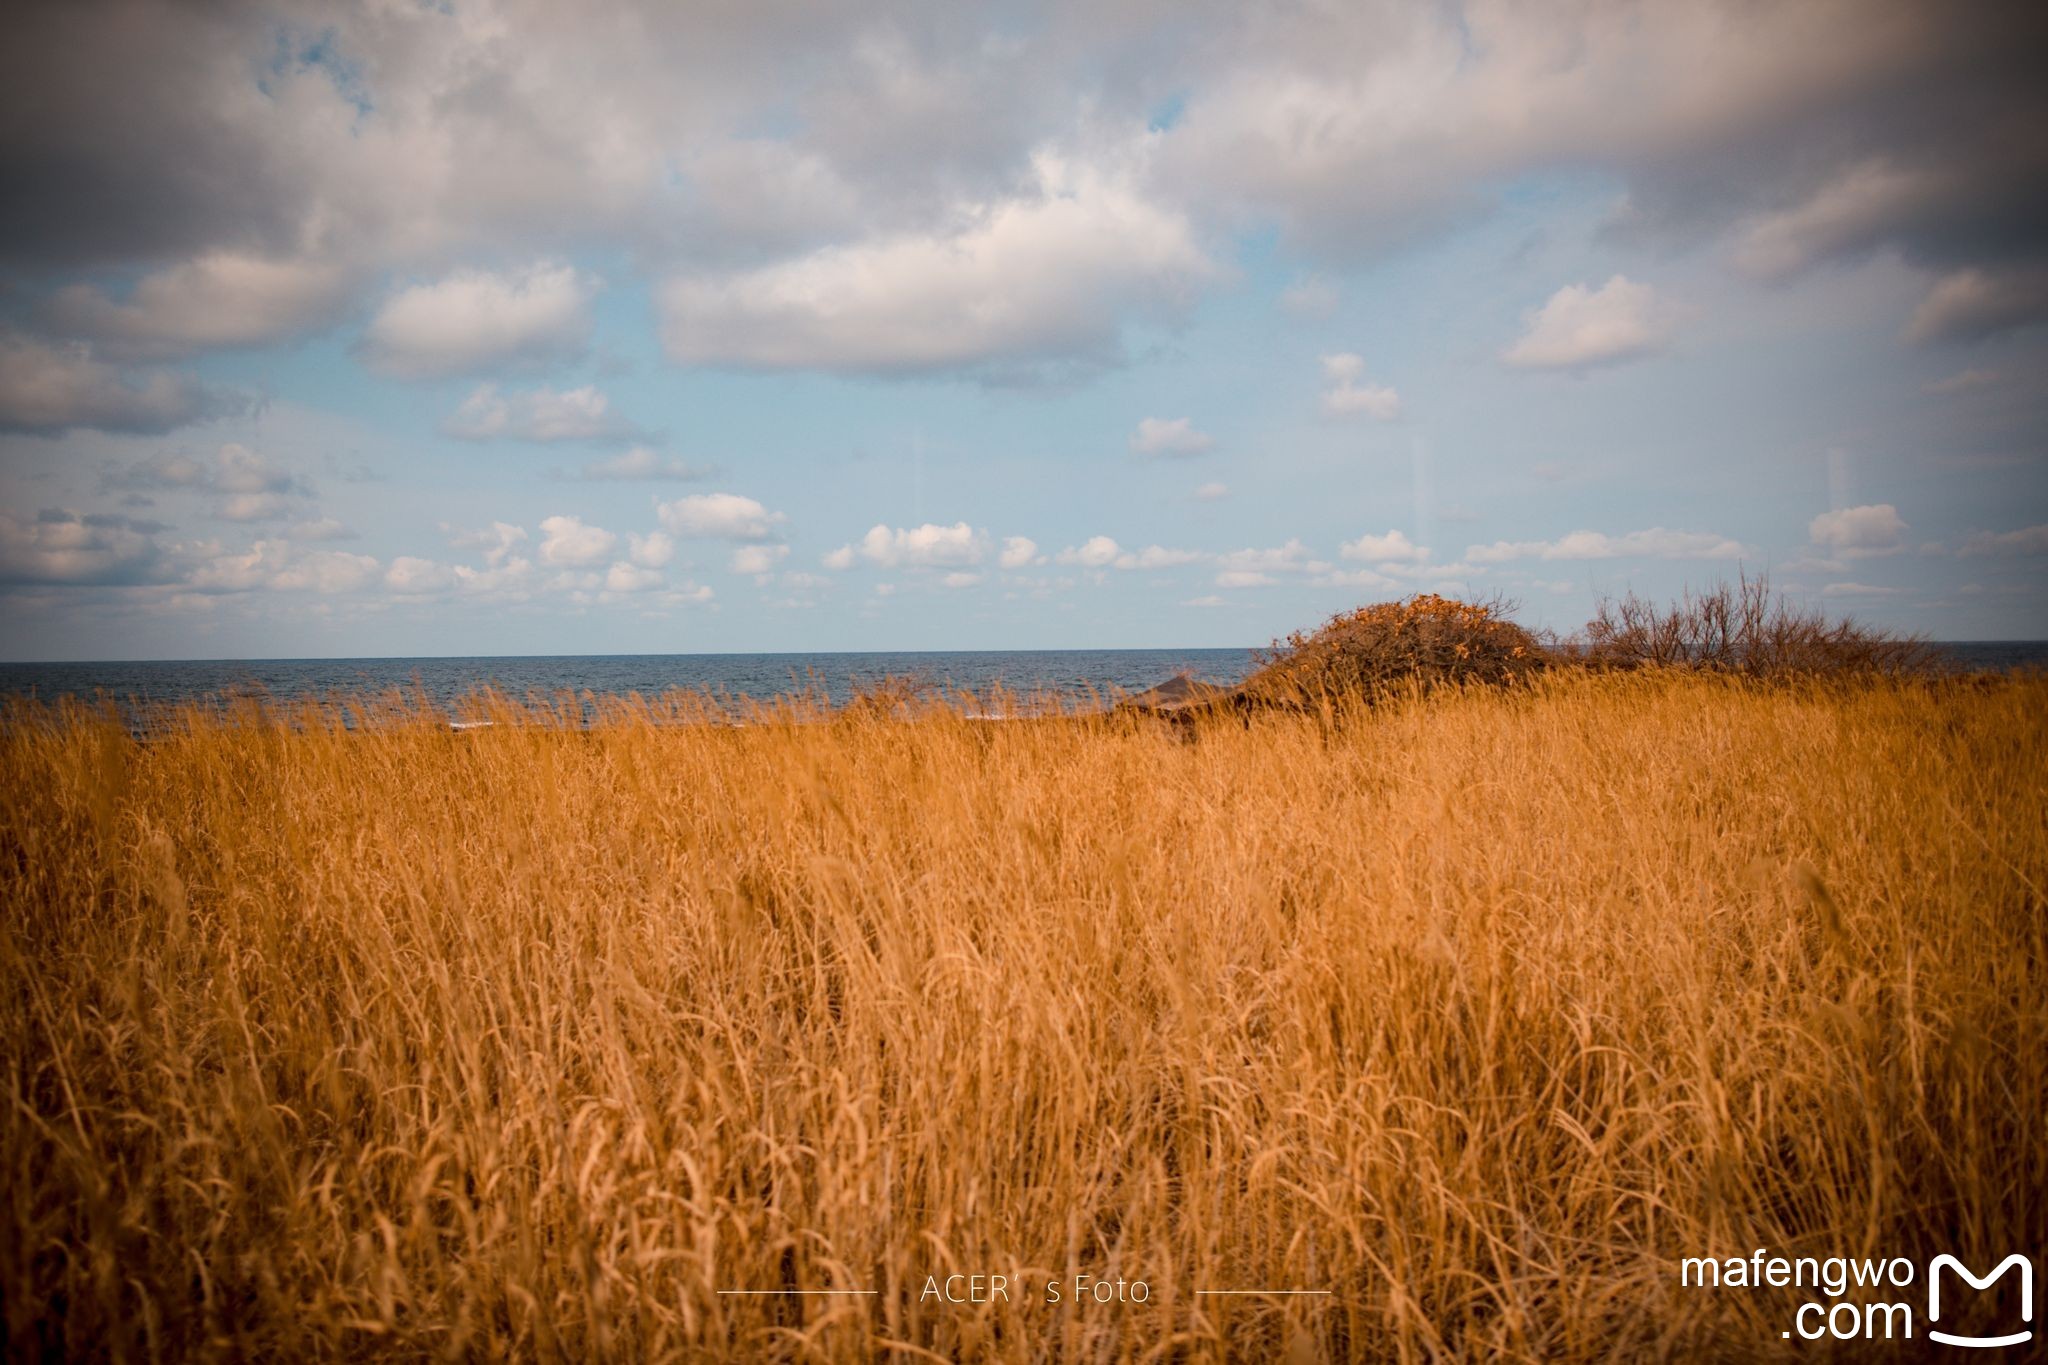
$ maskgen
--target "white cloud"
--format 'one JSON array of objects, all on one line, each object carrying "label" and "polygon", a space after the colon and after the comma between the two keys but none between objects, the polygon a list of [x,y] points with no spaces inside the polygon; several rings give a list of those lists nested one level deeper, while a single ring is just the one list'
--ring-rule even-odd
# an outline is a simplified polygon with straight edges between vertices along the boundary
[{"label": "white cloud", "polygon": [[275,259],[217,250],[142,277],[123,302],[116,302],[97,286],[80,283],[58,290],[46,310],[52,325],[70,335],[92,339],[103,353],[124,360],[176,359],[201,350],[262,346],[285,340],[331,319],[345,295],[349,278],[335,262],[292,258]]},{"label": "white cloud", "polygon": [[237,522],[253,522],[279,519],[290,514],[294,505],[280,494],[267,492],[246,492],[232,495],[223,500],[214,513],[218,519]]},{"label": "white cloud", "polygon": [[1415,545],[1404,533],[1394,528],[1382,535],[1367,534],[1340,546],[1340,556],[1347,559],[1380,562],[1416,562],[1429,558],[1430,548]]},{"label": "white cloud", "polygon": [[1596,291],[1580,283],[1561,288],[1530,318],[1524,335],[1502,354],[1503,361],[1514,367],[1582,369],[1648,355],[1661,345],[1665,329],[1658,300],[1650,286],[1633,282],[1618,273]]},{"label": "white cloud", "polygon": [[1127,314],[1165,318],[1180,314],[1194,285],[1214,273],[1185,217],[1142,196],[1131,175],[1041,152],[1034,160],[1037,184],[1029,193],[956,206],[935,230],[876,236],[734,275],[680,275],[662,289],[663,334],[669,356],[682,363],[874,373],[972,369],[1003,371],[1077,358],[1101,361],[1114,358]]},{"label": "white cloud", "polygon": [[1908,526],[1891,504],[1877,504],[1834,510],[1817,516],[1808,524],[1811,542],[1846,560],[1902,552]]},{"label": "white cloud", "polygon": [[1291,538],[1281,546],[1269,548],[1246,548],[1229,552],[1218,557],[1218,563],[1227,572],[1244,572],[1263,573],[1308,571],[1312,566],[1314,561],[1307,547],[1297,538]]},{"label": "white cloud", "polygon": [[942,586],[951,589],[960,589],[970,587],[980,582],[983,576],[977,572],[955,570],[946,574],[940,580]]},{"label": "white cloud", "polygon": [[1519,559],[1582,560],[1630,557],[1676,559],[1741,559],[1747,552],[1746,547],[1731,538],[1708,533],[1676,531],[1659,527],[1617,535],[1579,530],[1553,541],[1498,542],[1468,547],[1464,558],[1474,564],[1491,564]]},{"label": "white cloud", "polygon": [[603,581],[607,592],[626,594],[648,591],[661,586],[664,582],[664,575],[657,569],[646,567],[623,561],[616,561],[609,568]]},{"label": "white cloud", "polygon": [[444,523],[441,529],[450,534],[450,544],[457,548],[483,547],[486,563],[494,568],[502,567],[512,555],[513,549],[529,540],[528,532],[523,527],[495,520],[488,527],[472,530],[451,527]]},{"label": "white cloud", "polygon": [[1218,608],[1230,605],[1227,599],[1215,594],[1211,594],[1184,600],[1180,605],[1198,608]]},{"label": "white cloud", "polygon": [[649,447],[642,445],[633,447],[616,456],[584,465],[580,474],[584,479],[596,481],[693,481],[709,477],[711,471],[665,455]]},{"label": "white cloud", "polygon": [[[206,492],[221,495],[212,512],[217,519],[240,522],[274,520],[293,514],[299,505],[292,498],[309,495],[311,490],[300,478],[261,453],[235,442],[219,446],[211,461],[171,451],[157,454],[104,477],[108,488],[146,489],[182,493]],[[297,539],[338,538],[333,536],[324,537],[295,533]]]},{"label": "white cloud", "polygon": [[1900,588],[1845,581],[1828,584],[1822,590],[1822,596],[1827,598],[1846,597],[1885,597],[1903,595],[1904,590]]},{"label": "white cloud", "polygon": [[381,373],[404,378],[434,378],[496,369],[511,364],[563,359],[581,353],[591,325],[587,308],[597,283],[568,265],[541,263],[518,272],[499,274],[473,269],[458,271],[435,283],[407,288],[386,301],[367,329],[361,347],[365,362]]},{"label": "white cloud", "polygon": [[559,567],[583,567],[601,562],[610,556],[618,541],[616,534],[602,528],[584,524],[578,516],[556,514],[540,522],[542,537],[538,552],[542,563]]},{"label": "white cloud", "polygon": [[1153,570],[1183,566],[1209,558],[1204,552],[1163,547],[1155,544],[1138,551],[1120,553],[1113,561],[1114,567],[1124,570]]},{"label": "white cloud", "polygon": [[1095,535],[1078,547],[1070,547],[1059,552],[1055,561],[1061,564],[1093,568],[1106,568],[1113,564],[1122,552],[1120,547],[1114,539],[1105,535]]},{"label": "white cloud", "polygon": [[665,566],[673,559],[675,552],[674,540],[667,534],[658,531],[645,534],[629,533],[629,558],[634,565],[645,568],[660,568]]},{"label": "white cloud", "polygon": [[1209,482],[1198,486],[1191,495],[1195,501],[1214,501],[1224,499],[1229,493],[1229,487],[1221,482]]},{"label": "white cloud", "polygon": [[219,448],[209,486],[223,493],[283,493],[301,490],[301,486],[295,476],[278,466],[266,456],[240,444],[228,443]]},{"label": "white cloud", "polygon": [[962,522],[947,526],[927,523],[915,528],[891,528],[881,523],[875,526],[857,543],[826,556],[826,567],[837,569],[850,568],[856,555],[880,567],[965,567],[981,563],[987,549],[987,536]]},{"label": "white cloud", "polygon": [[1348,570],[1335,569],[1314,575],[1310,580],[1315,586],[1362,588],[1380,590],[1396,587],[1396,580],[1382,573],[1363,568]]},{"label": "white cloud", "polygon": [[81,343],[55,345],[15,335],[0,334],[0,430],[54,434],[75,428],[132,433],[155,434],[220,415],[239,405],[240,401],[193,378],[161,371],[125,372],[98,359],[91,348]]},{"label": "white cloud", "polygon": [[1190,419],[1185,417],[1172,419],[1148,417],[1141,420],[1129,443],[1131,451],[1144,455],[1188,456],[1203,453],[1213,448],[1215,442],[1213,437],[1194,428]]},{"label": "white cloud", "polygon": [[1254,570],[1226,569],[1218,572],[1215,577],[1215,584],[1220,587],[1235,588],[1269,586],[1279,581],[1268,573]]},{"label": "white cloud", "polygon": [[1365,362],[1361,356],[1350,352],[1322,355],[1321,362],[1326,377],[1332,384],[1321,397],[1324,413],[1334,416],[1345,416],[1362,413],[1384,421],[1399,416],[1401,402],[1397,391],[1391,387],[1365,382]]},{"label": "white cloud", "polygon": [[384,583],[392,592],[407,596],[420,596],[436,594],[450,590],[457,581],[455,570],[448,566],[428,559],[412,556],[396,556],[384,573]]},{"label": "white cloud", "polygon": [[1908,340],[1919,343],[1978,339],[2048,320],[2048,267],[1994,272],[1968,267],[1943,276],[1932,287],[1916,309],[1905,331]]},{"label": "white cloud", "polygon": [[732,552],[729,562],[730,571],[736,574],[761,575],[772,573],[779,564],[789,553],[788,546],[777,544],[758,544],[739,547]]},{"label": "white cloud", "polygon": [[356,533],[337,519],[330,516],[296,522],[289,530],[288,534],[292,539],[305,542],[353,539]]},{"label": "white cloud", "polygon": [[1996,532],[1982,531],[1974,533],[1966,539],[1961,551],[1965,556],[1994,555],[2037,555],[2048,554],[2048,522],[2009,532]]},{"label": "white cloud", "polygon": [[1037,543],[1026,536],[1011,536],[1004,539],[998,561],[1000,568],[1011,570],[1025,568],[1041,561]]},{"label": "white cloud", "polygon": [[657,505],[657,516],[665,528],[677,536],[744,541],[767,540],[774,534],[774,527],[786,521],[785,513],[771,512],[761,503],[745,496],[722,492],[690,495]]},{"label": "white cloud", "polygon": [[538,443],[611,440],[632,435],[632,426],[611,412],[609,398],[593,385],[562,391],[544,386],[524,391],[501,392],[496,384],[488,383],[478,386],[442,426],[445,433],[464,440],[512,439]]},{"label": "white cloud", "polygon": [[337,551],[301,551],[284,539],[256,540],[247,551],[237,553],[221,551],[216,545],[187,577],[189,586],[205,592],[245,592],[265,588],[280,591],[301,591],[327,595],[344,594],[360,590],[378,579],[380,566],[374,557]]},{"label": "white cloud", "polygon": [[851,569],[857,561],[857,551],[853,546],[847,545],[826,553],[821,559],[822,566],[835,571],[843,571]]},{"label": "white cloud", "polygon": [[533,577],[533,563],[522,556],[505,556],[491,562],[487,557],[490,567],[480,570],[468,565],[456,565],[454,571],[458,587],[465,593],[476,595],[502,594],[516,598],[523,596]]}]

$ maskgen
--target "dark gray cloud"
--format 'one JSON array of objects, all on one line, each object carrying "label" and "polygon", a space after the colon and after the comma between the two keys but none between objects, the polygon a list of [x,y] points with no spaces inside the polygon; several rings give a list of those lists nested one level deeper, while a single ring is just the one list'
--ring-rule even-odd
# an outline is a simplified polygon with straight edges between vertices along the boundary
[{"label": "dark gray cloud", "polygon": [[[2006,296],[1952,325],[1912,324],[1913,336],[1946,341],[2027,324],[2042,315],[2024,284],[2048,256],[2048,99],[2030,66],[2048,43],[2048,7],[1997,0],[1576,0],[1563,4],[1064,4],[1042,7],[719,5],[316,6],[295,0],[187,6],[83,0],[15,6],[0,70],[0,260],[36,286],[41,326],[91,343],[100,362],[158,361],[214,348],[261,345],[334,324],[348,298],[601,250],[620,252],[682,300],[669,349],[684,360],[780,365],[759,337],[728,348],[697,343],[696,319],[821,338],[793,361],[862,373],[926,365],[901,338],[925,330],[930,290],[906,314],[860,307],[878,354],[849,354],[799,288],[822,278],[827,302],[851,308],[834,263],[896,261],[903,241],[949,261],[976,232],[1046,205],[1046,159],[1121,183],[1139,233],[1186,219],[1191,243],[1274,224],[1309,257],[1353,261],[1476,213],[1517,180],[1555,170],[1612,175],[1628,195],[1614,230],[1664,242],[1724,241],[1736,267],[1770,278],[1887,250],[1928,271],[1930,289],[1966,270]],[[1102,353],[1115,318],[1035,318],[935,348],[932,365],[986,372],[1023,350]],[[1003,282],[970,270],[941,283],[951,318],[1004,312]],[[168,394],[107,406],[107,420],[149,430],[178,404]],[[1111,222],[1079,273],[1124,269]],[[1104,310],[1143,314],[1160,291],[1146,285]],[[443,341],[422,295],[415,333]]]}]

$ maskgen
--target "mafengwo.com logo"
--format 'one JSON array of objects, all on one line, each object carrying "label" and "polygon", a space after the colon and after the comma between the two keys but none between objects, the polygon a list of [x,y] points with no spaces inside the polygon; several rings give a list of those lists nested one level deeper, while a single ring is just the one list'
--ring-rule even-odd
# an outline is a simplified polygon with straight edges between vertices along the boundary
[{"label": "mafengwo.com logo", "polygon": [[[1922,1328],[1926,1340],[1953,1347],[1996,1349],[2025,1345],[2033,1340],[2034,1262],[2025,1254],[2013,1252],[1981,1274],[1954,1254],[1938,1254],[1927,1264],[1922,1291],[1918,1266],[1908,1258],[1774,1257],[1761,1247],[1746,1258],[1686,1258],[1681,1261],[1681,1282],[1685,1287],[1716,1289],[1810,1289],[1815,1294],[1794,1311],[1792,1324],[1779,1335],[1813,1341],[1918,1340]],[[1982,1326],[1987,1313],[1965,1296],[1965,1290],[1998,1295],[1996,1305],[2006,1318],[2001,1330],[1989,1331]],[[1944,1330],[1966,1320],[1973,1325],[1973,1331]],[[1925,1304],[1925,1320],[1916,1319],[1916,1304]]]}]

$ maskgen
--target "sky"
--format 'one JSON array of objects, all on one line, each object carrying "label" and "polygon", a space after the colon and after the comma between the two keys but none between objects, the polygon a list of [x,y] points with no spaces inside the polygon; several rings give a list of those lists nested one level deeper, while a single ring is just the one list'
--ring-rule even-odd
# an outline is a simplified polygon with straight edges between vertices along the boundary
[{"label": "sky", "polygon": [[1759,572],[1795,601],[1938,639],[2048,638],[2048,93],[2032,62],[2048,45],[2048,7],[1981,0],[1365,3],[992,4],[78,3],[11,5],[0,62],[0,657],[25,660],[1259,645],[1352,606],[1427,591],[1512,600],[1523,622],[1570,633],[1605,595],[1654,596]]}]

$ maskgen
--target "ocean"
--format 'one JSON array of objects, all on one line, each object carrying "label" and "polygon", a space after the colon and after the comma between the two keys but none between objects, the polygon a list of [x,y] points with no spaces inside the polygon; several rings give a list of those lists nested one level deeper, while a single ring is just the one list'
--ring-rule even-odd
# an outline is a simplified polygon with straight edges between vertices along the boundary
[{"label": "ocean", "polygon": [[[1014,694],[1080,697],[1092,692],[1140,691],[1184,671],[1225,685],[1242,679],[1256,663],[1254,648],[1188,649],[864,652],[0,663],[0,696],[31,696],[50,701],[64,695],[156,705],[253,693],[283,700],[404,690],[446,707],[488,686],[515,698],[573,693],[654,696],[678,689],[760,701],[821,686],[834,701],[843,701],[859,687],[893,677],[985,694],[998,685]],[[1950,642],[1937,646],[1949,667],[1983,672],[2048,667],[2048,641]]]},{"label": "ocean", "polygon": [[702,690],[717,696],[763,700],[822,687],[834,702],[844,701],[861,687],[895,677],[984,695],[999,685],[1013,694],[1083,696],[1089,692],[1140,691],[1184,671],[1224,685],[1240,680],[1254,665],[1255,651],[1247,649],[1187,649],[783,653],[14,663],[0,664],[0,695],[31,695],[48,700],[66,695],[159,705],[252,692],[283,700],[404,690],[446,707],[488,686],[516,699],[569,692],[616,696]]}]

